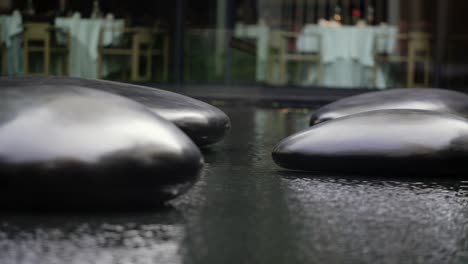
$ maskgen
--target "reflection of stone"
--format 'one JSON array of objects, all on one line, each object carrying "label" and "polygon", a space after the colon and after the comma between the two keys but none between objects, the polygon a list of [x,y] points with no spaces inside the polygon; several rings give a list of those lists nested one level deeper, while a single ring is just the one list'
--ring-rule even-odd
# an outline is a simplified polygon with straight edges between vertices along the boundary
[{"label": "reflection of stone", "polygon": [[144,106],[122,97],[108,93],[71,85],[53,86],[38,84],[21,87],[2,85],[0,92],[1,103],[0,107],[0,173],[1,177],[0,196],[0,205],[14,208],[27,205],[42,207],[68,206],[114,206],[119,208],[127,206],[136,207],[155,204],[176,196],[187,189],[198,177],[202,164],[202,154],[189,138],[171,123],[149,111]]},{"label": "reflection of stone", "polygon": [[310,123],[312,125],[325,121],[341,117],[358,113],[375,110],[394,109],[403,109],[428,110],[440,112],[444,112],[456,114],[464,116],[468,115],[468,95],[453,91],[437,89],[393,89],[388,91],[367,93],[342,99],[327,105],[315,111],[311,118]]},{"label": "reflection of stone", "polygon": [[228,116],[216,107],[183,95],[157,89],[122,83],[98,80],[90,80],[78,78],[52,77],[24,77],[22,78],[0,78],[0,87],[5,85],[16,86],[34,85],[38,83],[45,84],[51,86],[76,85],[105,91],[125,96],[146,106],[162,117],[172,122],[187,134],[197,145],[202,146],[213,144],[221,140],[230,128],[230,121]]},{"label": "reflection of stone", "polygon": [[326,122],[289,137],[280,142],[273,152],[273,157],[276,163],[285,168],[297,170],[304,170],[329,173],[372,173],[377,175],[391,173],[413,173],[418,176],[467,172],[466,159],[468,155],[468,122],[464,119],[454,115],[421,110],[381,110],[362,113]]}]

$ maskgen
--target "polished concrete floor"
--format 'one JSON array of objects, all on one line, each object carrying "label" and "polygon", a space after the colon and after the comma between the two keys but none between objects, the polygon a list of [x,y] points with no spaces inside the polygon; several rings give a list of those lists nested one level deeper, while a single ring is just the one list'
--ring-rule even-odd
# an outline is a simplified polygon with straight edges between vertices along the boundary
[{"label": "polished concrete floor", "polygon": [[306,127],[310,112],[306,110],[270,110],[247,107],[224,108],[232,120],[232,132],[223,142],[204,151],[206,165],[200,181],[185,195],[172,202],[170,207],[143,212],[83,213],[2,213],[0,220],[0,264],[104,263],[215,263],[407,263],[468,263],[468,182],[460,179],[428,178],[418,174],[412,177],[348,176],[317,175],[282,170],[273,163],[270,153],[275,144],[284,137]]}]

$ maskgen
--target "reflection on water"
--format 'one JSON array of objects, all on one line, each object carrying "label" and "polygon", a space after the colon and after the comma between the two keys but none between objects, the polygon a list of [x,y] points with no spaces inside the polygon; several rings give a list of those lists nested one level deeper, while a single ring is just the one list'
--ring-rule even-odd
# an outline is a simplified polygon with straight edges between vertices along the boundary
[{"label": "reflection on water", "polygon": [[178,217],[172,212],[168,212],[163,215],[153,214],[130,214],[126,216],[119,215],[93,216],[89,215],[83,217],[59,215],[29,215],[3,216],[0,226],[0,263],[4,264],[17,263],[28,264],[77,263],[153,263],[161,261],[163,263],[180,263],[179,247],[184,231],[183,226],[173,221]]},{"label": "reflection on water", "polygon": [[236,108],[224,110],[231,116],[233,130],[224,142],[204,151],[206,164],[202,178],[189,193],[172,202],[169,208],[144,214],[126,213],[102,214],[98,216],[32,215],[5,213],[0,217],[0,263],[202,263],[440,263],[468,263],[468,181],[453,179],[400,178],[335,176],[313,175],[282,170],[272,162],[270,152],[280,139],[308,126],[309,111],[265,110]]}]

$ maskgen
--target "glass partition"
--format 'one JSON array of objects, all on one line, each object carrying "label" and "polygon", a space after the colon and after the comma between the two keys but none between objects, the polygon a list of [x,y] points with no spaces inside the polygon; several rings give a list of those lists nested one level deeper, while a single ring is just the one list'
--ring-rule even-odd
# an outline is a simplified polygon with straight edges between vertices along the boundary
[{"label": "glass partition", "polygon": [[[466,10],[466,3],[459,1],[450,1],[444,4],[440,1],[328,0],[260,0],[226,1],[219,0],[211,10],[211,20],[207,21],[204,29],[189,27],[184,29],[190,42],[199,37],[198,45],[202,45],[205,49],[188,44],[184,52],[188,65],[185,69],[184,82],[216,81],[232,83],[247,83],[251,82],[276,86],[300,86],[305,87],[385,89],[397,87],[462,87],[467,62],[463,47],[467,38],[466,32],[460,24],[461,10]],[[195,59],[200,64],[193,66]]]},{"label": "glass partition", "polygon": [[[2,75],[26,75],[42,65],[44,45],[37,39],[34,47],[24,40],[33,29],[23,26],[29,23],[46,23],[52,28],[46,32],[54,40],[64,39],[64,30],[69,36],[70,44],[66,46],[61,41],[52,41],[49,48],[54,52],[56,43],[66,50],[68,69],[63,67],[63,63],[52,51],[46,65],[49,69],[45,74],[60,74],[72,76],[152,83],[243,85],[289,86],[352,89],[356,88],[383,89],[398,87],[429,87],[464,88],[468,60],[464,48],[468,42],[468,36],[462,20],[468,5],[465,1],[377,0],[224,0],[193,1],[179,0],[168,3],[155,1],[136,4],[126,0],[110,1],[106,0],[12,1],[2,0],[0,4],[3,13],[0,26],[2,30]],[[135,41],[134,32],[148,32],[151,41],[142,46]],[[27,48],[35,50],[35,54],[28,56]]]}]

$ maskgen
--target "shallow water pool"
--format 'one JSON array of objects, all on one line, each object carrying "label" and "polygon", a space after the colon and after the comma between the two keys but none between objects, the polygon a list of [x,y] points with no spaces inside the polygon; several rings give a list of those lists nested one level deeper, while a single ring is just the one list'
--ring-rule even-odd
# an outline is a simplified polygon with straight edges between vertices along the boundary
[{"label": "shallow water pool", "polygon": [[309,110],[270,110],[251,108],[225,108],[232,120],[232,132],[223,142],[204,151],[206,165],[200,181],[185,195],[174,201],[166,208],[143,212],[41,214],[35,213],[2,213],[0,221],[0,264],[32,263],[39,264],[68,263],[201,263],[391,263],[468,263],[468,182],[457,179],[429,179],[417,174],[411,179],[399,177],[371,177],[315,175],[282,170],[273,163],[270,154],[273,147],[282,138],[307,127]]}]

